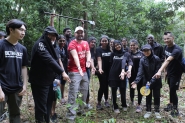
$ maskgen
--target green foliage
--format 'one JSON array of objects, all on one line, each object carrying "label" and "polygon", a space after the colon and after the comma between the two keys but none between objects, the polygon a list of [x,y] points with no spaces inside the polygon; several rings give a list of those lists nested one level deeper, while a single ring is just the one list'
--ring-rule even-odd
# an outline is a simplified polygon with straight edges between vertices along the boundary
[{"label": "green foliage", "polygon": [[[177,37],[177,44],[182,44],[184,36],[184,13],[177,11],[181,7],[185,7],[185,3],[184,0],[174,0],[174,2],[154,2],[150,0],[100,0],[81,0],[79,1],[71,0],[11,0],[0,0],[0,9],[1,13],[0,20],[0,30],[5,30],[5,25],[7,21],[13,18],[17,18],[22,20],[26,22],[28,27],[26,35],[23,41],[20,41],[28,48],[28,54],[30,55],[32,47],[35,41],[41,36],[43,31],[45,27],[49,25],[49,16],[44,14],[44,12],[55,12],[61,15],[68,16],[76,18],[81,18],[95,21],[96,25],[94,26],[85,23],[85,29],[88,36],[95,36],[98,40],[101,34],[105,34],[112,38],[119,39],[125,37],[129,39],[134,38],[138,39],[140,45],[146,44],[146,36],[150,33],[154,34],[155,38],[158,42],[162,43],[161,37],[164,31],[169,30],[174,32]],[[72,28],[72,33],[76,26],[81,24],[80,22],[64,18],[56,18],[54,23],[56,28],[61,35],[63,28],[68,27]]]}]

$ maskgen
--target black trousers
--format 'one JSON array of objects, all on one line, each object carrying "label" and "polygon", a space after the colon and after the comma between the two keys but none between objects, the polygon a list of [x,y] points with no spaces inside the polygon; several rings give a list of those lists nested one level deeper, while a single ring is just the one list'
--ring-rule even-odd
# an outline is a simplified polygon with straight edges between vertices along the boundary
[{"label": "black trousers", "polygon": [[[115,109],[113,110],[118,109],[117,100],[117,91],[118,87],[111,87],[112,93],[113,109]],[[121,88],[119,87],[120,92],[121,96],[121,99],[122,107],[127,107],[126,102],[126,88]]]},{"label": "black trousers", "polygon": [[178,98],[176,90],[178,90],[180,82],[181,77],[170,77],[169,76],[168,81],[170,92],[170,103],[174,103],[172,104],[177,107],[178,105]]},{"label": "black trousers", "polygon": [[160,105],[160,89],[150,89],[150,93],[146,98],[146,111],[151,111],[152,99],[152,94],[154,98],[154,105],[156,108],[155,107],[156,112],[158,112]]},{"label": "black trousers", "polygon": [[104,96],[105,100],[108,100],[108,73],[101,73],[103,74],[98,74],[98,77],[100,85],[98,92],[98,102],[101,102],[101,100],[104,93]]},{"label": "black trousers", "polygon": [[[138,99],[138,104],[140,105],[142,100],[142,96],[140,92],[140,90],[142,86],[142,82],[138,83],[137,85]],[[135,91],[135,89],[131,88],[131,83],[135,80],[129,80],[130,94],[130,98],[132,102],[134,101]]]},{"label": "black trousers", "polygon": [[35,117],[36,123],[44,123],[42,122],[48,123],[50,122],[50,118],[51,110],[53,99],[52,100],[53,90],[53,84],[47,86],[43,86],[39,85],[31,84],[31,87],[34,101],[35,105]]}]

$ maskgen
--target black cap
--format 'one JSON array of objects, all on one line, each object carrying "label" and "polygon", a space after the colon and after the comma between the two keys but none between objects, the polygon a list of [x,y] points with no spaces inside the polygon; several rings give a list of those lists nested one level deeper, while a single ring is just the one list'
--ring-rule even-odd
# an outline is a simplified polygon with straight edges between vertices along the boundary
[{"label": "black cap", "polygon": [[0,31],[0,36],[6,36],[6,34],[2,31]]},{"label": "black cap", "polygon": [[145,44],[147,45],[142,46],[141,50],[151,50],[152,48],[149,44]]},{"label": "black cap", "polygon": [[58,34],[55,28],[51,26],[48,26],[47,29],[46,27],[44,31],[48,33],[52,33],[56,34],[57,39],[58,38]]}]

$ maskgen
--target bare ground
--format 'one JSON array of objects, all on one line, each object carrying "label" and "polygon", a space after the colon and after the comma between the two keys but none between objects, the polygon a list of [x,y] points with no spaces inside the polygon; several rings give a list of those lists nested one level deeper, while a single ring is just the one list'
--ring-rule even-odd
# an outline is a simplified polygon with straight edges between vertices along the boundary
[{"label": "bare ground", "polygon": [[[161,99],[160,114],[162,115],[162,119],[158,120],[155,118],[154,113],[150,119],[144,119],[143,117],[145,112],[145,96],[142,100],[143,110],[141,113],[135,113],[135,106],[133,107],[128,107],[128,111],[126,112],[120,110],[121,112],[120,114],[116,114],[112,112],[112,108],[105,108],[102,110],[97,111],[95,110],[97,94],[98,86],[99,86],[98,79],[94,76],[92,80],[91,78],[90,88],[91,86],[90,93],[91,97],[90,98],[90,102],[93,107],[94,105],[94,110],[87,111],[87,116],[77,116],[77,118],[76,123],[115,123],[112,121],[116,120],[116,123],[185,123],[185,88],[180,88],[178,91],[179,102],[179,106],[180,116],[176,118],[172,118],[170,115],[170,112],[164,112],[163,109],[169,101],[168,86],[164,81],[163,86],[161,90]],[[26,97],[25,95],[21,106],[21,118],[23,123],[34,123],[34,105],[33,98],[31,92],[30,86],[28,84],[28,89]],[[66,111],[66,105],[61,105],[58,101],[56,109],[56,113],[58,114],[58,122],[56,123],[67,123],[67,121],[65,117]],[[181,87],[185,86],[185,82],[184,75],[181,81]],[[129,105],[129,89],[127,89],[127,102]],[[66,99],[67,101],[67,94],[68,84],[66,84],[65,100]],[[7,119],[2,122],[4,123],[9,123],[7,117]],[[117,101],[120,105],[120,98],[119,97]],[[137,97],[136,95],[136,101],[134,102],[137,102]],[[111,96],[110,98],[110,104],[111,102]]]}]

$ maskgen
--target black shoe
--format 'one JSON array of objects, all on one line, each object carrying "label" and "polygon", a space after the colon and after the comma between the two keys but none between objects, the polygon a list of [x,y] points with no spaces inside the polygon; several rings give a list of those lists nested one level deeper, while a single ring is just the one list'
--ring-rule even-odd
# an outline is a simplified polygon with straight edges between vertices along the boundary
[{"label": "black shoe", "polygon": [[173,107],[172,104],[167,104],[167,106],[168,107],[164,108],[164,111],[168,112],[172,110]]},{"label": "black shoe", "polygon": [[50,119],[52,123],[58,122],[57,121],[57,114],[55,112],[53,116],[52,115]]},{"label": "black shoe", "polygon": [[179,111],[177,109],[173,109],[171,112],[171,116],[174,117],[178,117],[179,115]]}]

